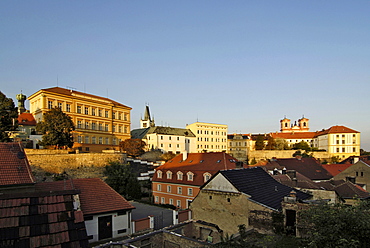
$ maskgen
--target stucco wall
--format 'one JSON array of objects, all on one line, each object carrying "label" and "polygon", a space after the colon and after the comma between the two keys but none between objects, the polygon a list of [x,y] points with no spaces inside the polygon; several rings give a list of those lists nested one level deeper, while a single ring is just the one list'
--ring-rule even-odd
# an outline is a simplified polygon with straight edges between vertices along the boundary
[{"label": "stucco wall", "polygon": [[[249,159],[249,163],[254,157],[257,162],[260,160],[265,160],[270,159],[274,157],[277,158],[292,158],[294,153],[298,150],[263,150],[261,151],[249,151],[248,157]],[[315,158],[324,160],[325,159],[330,159],[331,155],[327,152],[307,152],[310,154],[312,153]]]},{"label": "stucco wall", "polygon": [[62,173],[66,169],[75,169],[79,167],[103,167],[107,165],[110,161],[119,161],[124,162],[126,159],[126,154],[120,153],[109,154],[101,153],[90,153],[68,154],[68,152],[63,150],[31,149],[25,149],[29,162],[31,165],[40,167],[45,170],[52,173]]}]

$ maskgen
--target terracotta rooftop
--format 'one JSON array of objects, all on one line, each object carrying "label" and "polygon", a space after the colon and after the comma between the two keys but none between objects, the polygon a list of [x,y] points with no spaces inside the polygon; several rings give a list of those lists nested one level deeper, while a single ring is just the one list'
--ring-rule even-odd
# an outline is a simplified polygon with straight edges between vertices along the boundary
[{"label": "terracotta rooftop", "polygon": [[326,182],[321,182],[315,183],[319,186],[324,189],[329,190],[334,190],[341,198],[346,199],[352,199],[356,198],[361,199],[369,199],[370,197],[370,193],[365,190],[358,185],[353,183],[349,181],[341,180],[331,180]]},{"label": "terracotta rooftop", "polygon": [[[112,100],[108,98],[98,96],[86,93],[80,92],[75,90],[67,89],[59,87],[53,87],[51,88],[42,89],[38,92],[43,91],[50,92],[65,95],[70,96],[79,95],[87,99],[95,99],[105,101],[115,105],[127,108],[132,109],[132,108],[122,104],[116,101]],[[35,93],[29,97],[29,99],[33,97],[32,96],[36,94],[37,92]]]},{"label": "terracotta rooftop", "polygon": [[320,187],[313,182],[313,181],[299,173],[300,172],[294,172],[295,178],[292,178],[290,173],[286,174],[283,174],[273,175],[273,178],[279,182],[287,186],[296,188],[307,189],[319,189]]},{"label": "terracotta rooftop", "polygon": [[31,192],[7,194],[3,192],[5,194],[0,195],[0,247],[20,247],[25,248],[32,247],[89,247],[83,215],[81,211],[74,207],[74,196],[78,193],[77,191],[49,192],[35,192],[31,190]]},{"label": "terracotta rooftop", "polygon": [[13,143],[0,143],[0,187],[2,186],[13,185],[32,184],[36,181],[33,176],[26,156],[22,147],[20,143],[11,142]]},{"label": "terracotta rooftop", "polygon": [[340,133],[359,133],[358,131],[348,128],[344,126],[333,126],[329,128],[328,129],[316,132],[317,133],[316,136],[318,136],[327,134]]},{"label": "terracotta rooftop", "polygon": [[[216,152],[212,153],[191,153],[187,154],[187,159],[183,161],[183,154],[178,155],[164,164],[155,169],[156,171],[161,170],[163,174],[162,173],[162,178],[158,178],[156,172],[153,177],[153,181],[175,183],[182,184],[195,185],[200,186],[204,184],[204,180],[203,173],[209,172],[212,175],[220,170],[231,169],[235,169],[237,160],[231,156],[223,152]],[[187,181],[187,172],[191,172],[194,174],[193,181]],[[183,173],[183,180],[177,180],[177,172],[179,171]],[[167,179],[166,174],[167,170],[172,172],[172,179]]]},{"label": "terracotta rooftop", "polygon": [[30,113],[20,113],[22,114],[18,115],[18,125],[32,126],[36,126],[36,120],[35,120],[33,115]]},{"label": "terracotta rooftop", "polygon": [[317,132],[292,132],[288,133],[271,133],[271,135],[274,139],[278,138],[289,139],[312,139],[315,137],[316,133]]},{"label": "terracotta rooftop", "polygon": [[76,189],[81,192],[79,195],[81,203],[81,209],[85,215],[96,214],[116,211],[123,210],[127,210],[135,208],[134,206],[129,203],[126,199],[119,194],[103,181],[98,178],[89,178],[85,179],[76,179],[63,181],[49,182],[40,183],[36,184],[36,188],[40,190],[56,191],[65,190],[71,190]]},{"label": "terracotta rooftop", "polygon": [[321,166],[327,170],[332,176],[335,176],[345,170],[351,166],[353,165],[351,164],[322,164]]}]

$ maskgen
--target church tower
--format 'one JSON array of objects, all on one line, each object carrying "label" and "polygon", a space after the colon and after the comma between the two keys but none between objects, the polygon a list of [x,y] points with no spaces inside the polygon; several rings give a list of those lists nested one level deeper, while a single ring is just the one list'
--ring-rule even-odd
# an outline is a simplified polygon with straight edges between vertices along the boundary
[{"label": "church tower", "polygon": [[27,97],[21,93],[22,94],[18,94],[17,93],[16,98],[18,101],[18,114],[21,114],[25,112],[26,111],[25,106],[25,101]]},{"label": "church tower", "polygon": [[291,129],[291,123],[290,125],[291,120],[285,117],[284,118],[283,120],[280,120],[281,127],[280,131],[283,132],[289,132]]},{"label": "church tower", "polygon": [[140,128],[144,128],[153,127],[155,126],[154,119],[154,117],[152,121],[150,114],[149,106],[147,105],[145,108],[144,118],[140,120]]}]

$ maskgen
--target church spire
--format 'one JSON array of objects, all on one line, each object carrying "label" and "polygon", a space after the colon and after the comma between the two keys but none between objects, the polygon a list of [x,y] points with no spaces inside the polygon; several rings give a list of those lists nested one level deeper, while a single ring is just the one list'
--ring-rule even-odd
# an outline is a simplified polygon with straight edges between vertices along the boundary
[{"label": "church spire", "polygon": [[146,105],[144,114],[144,118],[140,120],[140,124],[141,128],[155,127],[153,126],[155,126],[154,119],[152,121],[150,114],[149,105]]}]

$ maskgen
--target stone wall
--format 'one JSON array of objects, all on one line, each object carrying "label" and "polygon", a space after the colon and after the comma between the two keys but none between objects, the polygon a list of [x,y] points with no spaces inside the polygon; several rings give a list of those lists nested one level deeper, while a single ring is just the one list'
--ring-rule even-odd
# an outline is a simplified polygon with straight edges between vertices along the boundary
[{"label": "stone wall", "polygon": [[[249,161],[250,163],[254,158],[258,163],[258,161],[263,160],[267,160],[275,157],[276,158],[292,158],[294,153],[298,150],[259,150],[257,151],[249,151],[248,155]],[[312,154],[315,158],[322,160],[329,160],[331,155],[327,152],[308,152],[308,154]],[[302,153],[304,152],[303,150]]]},{"label": "stone wall", "polygon": [[107,165],[110,161],[115,161],[126,162],[126,154],[122,153],[86,153],[68,154],[68,151],[62,150],[33,149],[25,149],[27,156],[30,165],[39,167],[50,173],[62,173],[66,169],[75,169],[83,167],[103,167]]}]

